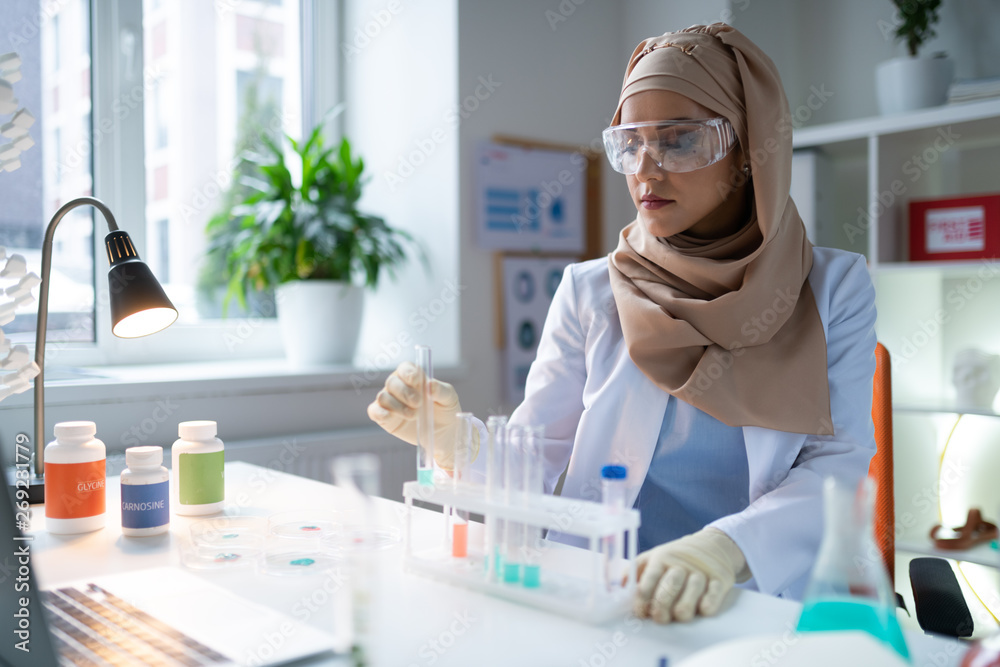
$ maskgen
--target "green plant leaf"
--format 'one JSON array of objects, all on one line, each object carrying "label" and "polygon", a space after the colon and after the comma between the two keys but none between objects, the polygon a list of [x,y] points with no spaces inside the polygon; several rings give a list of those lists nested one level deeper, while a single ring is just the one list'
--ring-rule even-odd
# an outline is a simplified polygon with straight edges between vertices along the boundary
[{"label": "green plant leaf", "polygon": [[[244,151],[234,173],[233,188],[224,196],[229,206],[212,217],[206,225],[209,251],[225,280],[227,288],[226,305],[235,295],[244,309],[247,295],[256,290],[269,290],[284,282],[299,279],[330,279],[354,282],[375,288],[384,272],[395,278],[395,269],[404,264],[412,251],[426,267],[426,254],[410,233],[389,226],[382,217],[360,212],[357,207],[366,179],[363,159],[353,154],[351,143],[344,137],[332,147],[325,146],[322,124],[313,129],[304,142],[285,135],[276,139],[261,133],[258,147]],[[324,123],[343,109],[338,106],[324,117]]]}]

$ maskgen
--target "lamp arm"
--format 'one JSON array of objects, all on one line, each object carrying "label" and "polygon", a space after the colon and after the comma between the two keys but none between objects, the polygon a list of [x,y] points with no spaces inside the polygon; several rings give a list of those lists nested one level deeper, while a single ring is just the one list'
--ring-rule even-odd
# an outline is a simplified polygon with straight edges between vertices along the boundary
[{"label": "lamp arm", "polygon": [[44,438],[45,434],[44,411],[44,362],[47,321],[49,286],[53,240],[56,227],[70,210],[85,205],[93,206],[101,212],[106,220],[110,231],[118,231],[117,223],[110,209],[101,201],[92,197],[81,197],[69,201],[57,210],[46,228],[42,248],[41,283],[39,287],[38,312],[36,322],[35,361],[39,373],[34,379],[34,471],[36,476],[42,476],[44,472]]}]

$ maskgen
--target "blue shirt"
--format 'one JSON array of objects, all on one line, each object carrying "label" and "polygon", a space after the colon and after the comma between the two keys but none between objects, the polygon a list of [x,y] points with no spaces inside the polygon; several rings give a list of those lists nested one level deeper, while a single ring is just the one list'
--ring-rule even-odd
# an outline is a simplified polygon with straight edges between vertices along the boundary
[{"label": "blue shirt", "polygon": [[638,546],[640,552],[699,530],[720,517],[736,513],[749,505],[749,472],[742,427],[729,426],[686,402],[670,396],[667,405],[657,445],[635,504],[641,515],[641,525],[638,532]]}]

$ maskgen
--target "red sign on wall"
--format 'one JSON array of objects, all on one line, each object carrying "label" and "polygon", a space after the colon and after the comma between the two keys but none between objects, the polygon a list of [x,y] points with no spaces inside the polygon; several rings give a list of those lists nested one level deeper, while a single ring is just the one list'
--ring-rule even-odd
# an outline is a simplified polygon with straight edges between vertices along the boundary
[{"label": "red sign on wall", "polygon": [[910,261],[916,261],[995,258],[1000,258],[1000,195],[977,195],[971,196],[929,200],[912,200],[909,205]]}]

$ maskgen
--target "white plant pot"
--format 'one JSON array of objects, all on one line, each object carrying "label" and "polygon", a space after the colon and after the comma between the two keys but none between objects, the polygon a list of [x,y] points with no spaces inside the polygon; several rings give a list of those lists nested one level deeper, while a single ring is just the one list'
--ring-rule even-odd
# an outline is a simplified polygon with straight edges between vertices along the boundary
[{"label": "white plant pot", "polygon": [[301,368],[318,365],[351,363],[357,346],[364,303],[364,288],[338,281],[326,280],[303,280],[281,284],[276,291],[277,315],[288,362],[294,367]]},{"label": "white plant pot", "polygon": [[950,58],[924,58],[899,57],[880,63],[876,69],[876,84],[878,104],[882,114],[892,114],[945,104],[954,72],[954,64]]}]

